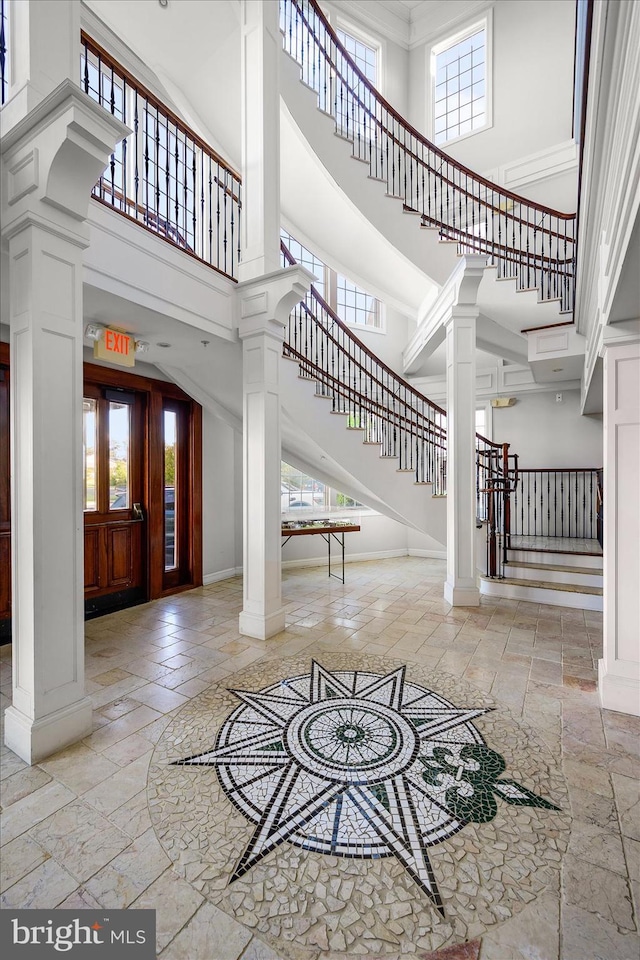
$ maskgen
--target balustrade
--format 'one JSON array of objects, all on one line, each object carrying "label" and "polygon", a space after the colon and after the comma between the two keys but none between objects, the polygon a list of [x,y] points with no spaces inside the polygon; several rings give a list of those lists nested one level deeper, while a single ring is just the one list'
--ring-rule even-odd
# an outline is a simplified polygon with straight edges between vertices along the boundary
[{"label": "balustrade", "polygon": [[232,279],[236,279],[240,253],[241,178],[221,157],[97,44],[83,33],[81,40],[81,84],[83,91],[133,129],[133,133],[117,146],[105,171],[93,190],[94,198],[132,219]]},{"label": "balustrade", "polygon": [[523,469],[519,471],[520,483],[513,492],[512,503],[511,532],[514,536],[531,537],[575,538],[590,540],[598,538],[598,495],[602,493],[599,484],[598,470],[591,468],[561,469]]},{"label": "balustrade", "polygon": [[388,194],[401,199],[406,208],[419,214],[423,226],[437,229],[441,240],[456,241],[460,253],[486,254],[498,278],[514,278],[520,290],[537,289],[542,300],[559,300],[561,311],[572,312],[574,301],[575,247],[575,214],[565,214],[520,197],[464,167],[425,138],[396,111],[372,85],[347,52],[315,0],[280,0],[280,22],[285,50],[300,64],[302,80],[317,93],[319,109],[333,117],[337,133],[352,142],[354,156],[368,164],[370,176],[384,182]]}]

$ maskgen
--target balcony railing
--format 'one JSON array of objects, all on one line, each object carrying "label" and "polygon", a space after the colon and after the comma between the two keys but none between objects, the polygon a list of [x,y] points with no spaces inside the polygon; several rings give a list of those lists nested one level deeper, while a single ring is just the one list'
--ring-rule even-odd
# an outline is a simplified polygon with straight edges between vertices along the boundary
[{"label": "balcony railing", "polygon": [[437,229],[440,239],[457,241],[460,253],[487,254],[488,263],[496,267],[498,278],[514,278],[520,290],[537,289],[541,300],[558,300],[562,311],[573,311],[574,299],[575,249],[575,215],[561,213],[518,196],[464,167],[425,138],[396,111],[371,84],[347,52],[315,0],[280,0],[280,22],[285,50],[299,63],[303,82],[316,91],[319,108],[333,117],[337,133],[351,142],[354,156],[368,164],[370,176],[385,182],[387,194],[400,198],[406,209],[419,213],[423,226]]},{"label": "balcony railing", "polygon": [[132,133],[116,147],[108,165],[93,191],[94,198],[135,221],[230,278],[236,279],[240,253],[241,178],[218,154],[103,49],[83,33],[81,39],[81,85],[84,92],[132,129]]},{"label": "balcony railing", "polygon": [[8,0],[0,0],[0,105],[4,105],[8,97],[9,77],[9,24],[8,19],[9,5]]}]

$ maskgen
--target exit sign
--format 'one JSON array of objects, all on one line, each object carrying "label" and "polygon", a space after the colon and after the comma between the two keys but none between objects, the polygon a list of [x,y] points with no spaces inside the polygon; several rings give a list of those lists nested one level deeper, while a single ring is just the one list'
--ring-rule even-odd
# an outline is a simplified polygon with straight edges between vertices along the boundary
[{"label": "exit sign", "polygon": [[119,330],[106,328],[102,338],[94,343],[94,358],[108,361],[121,366],[130,367],[135,366],[135,340],[131,335]]}]

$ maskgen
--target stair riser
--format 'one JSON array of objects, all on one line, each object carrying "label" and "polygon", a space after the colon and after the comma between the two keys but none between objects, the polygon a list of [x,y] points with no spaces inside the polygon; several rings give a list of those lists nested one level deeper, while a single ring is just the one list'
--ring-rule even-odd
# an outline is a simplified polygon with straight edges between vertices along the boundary
[{"label": "stair riser", "polygon": [[536,551],[527,551],[515,549],[508,549],[508,560],[541,565],[541,566],[554,565],[594,568],[601,571],[603,564],[603,555],[592,555]]},{"label": "stair riser", "polygon": [[573,584],[586,586],[603,587],[603,577],[601,573],[586,574],[577,572],[567,572],[545,569],[542,565],[536,569],[520,569],[508,563],[505,566],[505,576],[514,579],[528,580],[532,579],[543,580],[556,584]]},{"label": "stair riser", "polygon": [[481,579],[480,586],[480,593],[485,596],[507,599],[523,600],[531,602],[543,603],[548,605],[595,611],[603,611],[603,597],[598,595],[582,594],[575,593],[514,584],[506,584],[499,580],[491,580]]}]

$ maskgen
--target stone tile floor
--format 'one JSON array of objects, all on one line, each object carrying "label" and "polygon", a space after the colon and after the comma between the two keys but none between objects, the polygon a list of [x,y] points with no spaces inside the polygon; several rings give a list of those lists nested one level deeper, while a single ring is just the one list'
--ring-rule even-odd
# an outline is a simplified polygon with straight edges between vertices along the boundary
[{"label": "stone tile floor", "polygon": [[[205,898],[195,885],[177,873],[152,824],[146,787],[153,755],[183,708],[188,710],[197,696],[239,671],[276,670],[279,658],[384,657],[420,671],[442,672],[504,706],[515,720],[533,729],[563,768],[573,816],[568,849],[550,883],[512,918],[488,927],[480,939],[479,960],[638,960],[640,885],[639,719],[598,709],[595,664],[601,652],[601,614],[531,603],[484,598],[479,608],[451,608],[442,598],[444,563],[436,560],[405,558],[348,565],[346,585],[326,577],[326,567],[287,571],[283,587],[287,611],[287,632],[264,643],[239,636],[237,626],[242,590],[236,578],[89,622],[86,626],[86,685],[95,705],[92,736],[31,768],[2,747],[2,907],[156,907],[157,949],[161,960],[267,960],[303,957],[333,958],[350,954],[319,943],[314,950],[254,936],[253,929]],[[438,953],[409,951],[407,957],[478,957],[476,942],[465,947],[448,946]],[[11,692],[10,649],[2,648],[2,707],[7,707]],[[387,944],[379,957],[397,958],[399,949]],[[332,892],[318,889],[319,910]]]}]

